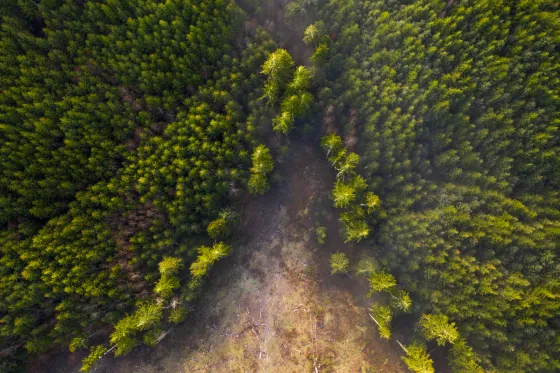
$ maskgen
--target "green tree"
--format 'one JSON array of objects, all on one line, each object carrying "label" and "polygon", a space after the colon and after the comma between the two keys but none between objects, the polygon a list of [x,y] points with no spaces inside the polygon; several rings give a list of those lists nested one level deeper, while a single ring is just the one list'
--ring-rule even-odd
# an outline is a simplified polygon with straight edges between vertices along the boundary
[{"label": "green tree", "polygon": [[330,161],[330,157],[332,154],[336,154],[338,153],[343,149],[344,149],[343,143],[341,137],[333,133],[331,133],[321,138],[321,145],[327,152],[327,157]]},{"label": "green tree", "polygon": [[372,192],[368,192],[365,196],[365,202],[364,204],[367,209],[368,213],[372,213],[374,211],[379,207],[380,203],[380,198]]},{"label": "green tree", "polygon": [[393,312],[390,307],[376,304],[370,308],[370,316],[377,325],[380,336],[384,339],[390,340],[391,335],[391,323],[393,316]]},{"label": "green tree", "polygon": [[259,194],[263,195],[269,188],[269,185],[266,176],[261,174],[252,174],[249,179],[248,184],[248,188],[250,193],[253,194]]},{"label": "green tree", "polygon": [[[218,218],[210,222],[207,228],[207,232],[211,238],[217,241],[221,241],[226,239],[230,237],[232,233],[238,217],[236,213],[229,209],[221,211]],[[266,166],[261,165],[262,168]]]},{"label": "green tree", "polygon": [[290,94],[300,94],[308,90],[309,82],[310,78],[308,69],[303,66],[298,66],[295,71],[293,77],[292,81],[288,84],[287,93]]},{"label": "green tree", "polygon": [[214,243],[212,247],[202,246],[197,249],[198,253],[197,259],[192,263],[190,267],[190,271],[191,275],[194,280],[199,280],[207,276],[211,268],[215,262],[227,256],[231,253],[231,246],[227,245],[222,242]]},{"label": "green tree", "polygon": [[350,175],[348,174],[353,174],[356,167],[359,161],[359,156],[355,153],[351,153],[346,155],[345,159],[340,161],[334,168],[338,171],[337,178],[341,178],[344,180],[345,176]]},{"label": "green tree", "polygon": [[263,145],[259,145],[254,151],[252,157],[252,164],[251,171],[252,173],[249,179],[248,184],[249,192],[253,194],[263,194],[267,191],[269,187],[266,175],[272,171],[273,167],[273,161],[268,148]]},{"label": "green tree", "polygon": [[452,346],[450,352],[448,360],[450,365],[454,372],[461,373],[483,373],[484,371],[478,364],[476,360],[477,359],[476,355],[471,347],[467,344],[466,340],[462,338],[458,338]]},{"label": "green tree", "polygon": [[435,371],[433,367],[433,361],[427,352],[425,346],[418,344],[414,344],[402,348],[406,351],[406,356],[403,356],[402,359],[411,371],[417,373],[434,373]]},{"label": "green tree", "polygon": [[345,242],[353,241],[358,242],[368,237],[370,233],[370,229],[368,223],[363,218],[362,213],[351,210],[351,211],[343,213],[340,219],[344,226],[344,230]]},{"label": "green tree", "polygon": [[182,259],[174,257],[164,257],[159,263],[158,265],[159,271],[161,275],[173,275],[177,274],[179,270],[183,267],[183,263]]},{"label": "green tree", "polygon": [[90,352],[88,356],[82,360],[82,365],[80,371],[82,371],[86,372],[90,370],[94,363],[102,357],[107,352],[107,348],[106,348],[102,346],[95,346],[91,347]]},{"label": "green tree", "polygon": [[438,345],[442,346],[448,343],[452,344],[458,339],[459,335],[454,323],[450,323],[446,315],[437,315],[423,314],[419,322],[422,331],[427,340],[435,339]]},{"label": "green tree", "polygon": [[285,84],[290,78],[292,74],[292,70],[294,65],[294,62],[290,54],[284,49],[277,49],[276,51],[272,52],[262,66],[262,72],[267,75],[270,80],[278,82],[281,85]]},{"label": "green tree", "polygon": [[304,34],[303,41],[308,45],[314,45],[318,44],[321,38],[325,33],[325,25],[323,21],[317,21],[310,25],[305,29]]},{"label": "green tree", "polygon": [[285,134],[287,134],[293,129],[294,121],[295,119],[293,114],[285,111],[280,114],[273,119],[273,127],[274,131]]},{"label": "green tree", "polygon": [[331,255],[330,260],[331,273],[332,275],[337,274],[343,274],[348,272],[350,263],[349,260],[345,254],[340,252],[338,252]]},{"label": "green tree", "polygon": [[341,208],[348,207],[352,201],[354,201],[356,197],[354,188],[346,183],[342,181],[338,180],[335,185],[332,191],[332,196],[334,203],[334,207]]},{"label": "green tree", "polygon": [[328,57],[329,51],[329,43],[323,42],[321,42],[317,47],[314,52],[310,58],[310,60],[314,65],[321,66],[326,62]]},{"label": "green tree", "polygon": [[393,290],[389,292],[390,298],[390,303],[393,308],[400,311],[405,312],[409,312],[412,305],[411,299],[409,295],[406,291],[402,290]]},{"label": "green tree", "polygon": [[384,272],[376,272],[371,274],[368,278],[369,283],[370,291],[368,295],[369,297],[375,293],[387,290],[393,289],[397,284],[395,278],[391,274]]},{"label": "green tree", "polygon": [[269,150],[266,146],[261,144],[261,145],[257,146],[253,152],[252,157],[252,163],[251,172],[253,173],[265,175],[271,172],[273,168],[273,160]]}]

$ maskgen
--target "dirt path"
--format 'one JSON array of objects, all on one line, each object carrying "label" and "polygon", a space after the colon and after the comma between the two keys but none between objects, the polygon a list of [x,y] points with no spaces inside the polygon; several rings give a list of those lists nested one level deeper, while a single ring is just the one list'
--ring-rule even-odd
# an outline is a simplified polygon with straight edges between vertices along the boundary
[{"label": "dirt path", "polygon": [[[296,148],[291,160],[280,167],[287,180],[266,195],[256,199],[246,208],[240,229],[244,234],[242,241],[234,246],[235,253],[214,270],[210,283],[191,320],[178,327],[155,348],[142,347],[121,358],[104,357],[95,367],[94,372],[121,373],[144,372],[148,373],[243,372],[406,372],[393,345],[380,339],[362,304],[365,291],[364,284],[353,278],[330,276],[328,266],[328,252],[335,251],[341,244],[337,231],[329,230],[327,246],[317,246],[314,233],[315,217],[324,204],[332,176],[328,166],[310,145],[292,144]],[[76,372],[75,366],[71,369],[69,365],[55,372]]]}]

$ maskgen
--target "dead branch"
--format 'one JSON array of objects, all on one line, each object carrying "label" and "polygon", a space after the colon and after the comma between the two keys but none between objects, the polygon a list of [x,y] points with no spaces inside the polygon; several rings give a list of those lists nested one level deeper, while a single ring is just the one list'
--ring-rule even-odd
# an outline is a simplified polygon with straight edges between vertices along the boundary
[{"label": "dead branch", "polygon": [[402,345],[400,341],[396,340],[400,347],[408,354],[408,350]]},{"label": "dead branch", "polygon": [[372,313],[369,313],[369,315],[376,324],[380,327],[380,325],[376,319],[370,314]]}]

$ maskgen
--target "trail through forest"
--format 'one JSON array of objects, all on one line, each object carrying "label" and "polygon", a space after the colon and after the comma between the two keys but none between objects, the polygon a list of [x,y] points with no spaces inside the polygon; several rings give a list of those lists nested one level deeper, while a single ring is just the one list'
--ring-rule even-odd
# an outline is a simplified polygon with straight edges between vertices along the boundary
[{"label": "trail through forest", "polygon": [[[367,313],[364,300],[367,289],[366,282],[347,276],[330,276],[328,260],[329,254],[343,249],[343,244],[336,229],[335,215],[323,213],[330,205],[328,195],[333,176],[328,164],[312,145],[297,143],[292,145],[294,152],[279,168],[285,179],[264,196],[254,199],[244,210],[239,228],[241,240],[235,244],[233,255],[214,269],[219,275],[213,278],[190,320],[176,328],[155,348],[140,347],[125,357],[113,358],[108,355],[99,361],[93,371],[98,373],[161,372],[384,372],[398,373],[406,371],[393,344],[380,339]],[[320,212],[331,220],[326,223],[328,234],[326,245],[318,246],[315,237],[316,216]],[[71,355],[51,366],[51,372],[67,373],[79,370],[79,360]]]}]

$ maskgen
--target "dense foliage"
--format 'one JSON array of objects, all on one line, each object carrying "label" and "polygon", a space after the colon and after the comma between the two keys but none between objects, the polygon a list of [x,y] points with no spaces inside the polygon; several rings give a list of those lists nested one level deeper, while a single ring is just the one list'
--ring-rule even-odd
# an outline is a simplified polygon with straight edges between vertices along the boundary
[{"label": "dense foliage", "polygon": [[[154,345],[188,314],[214,264],[231,252],[230,240],[238,220],[235,203],[243,193],[264,194],[275,166],[273,152],[259,138],[277,133],[266,141],[286,148],[298,125],[302,135],[323,118],[321,145],[336,177],[330,196],[340,214],[341,232],[346,242],[363,242],[372,254],[358,263],[356,273],[365,277],[376,301],[368,311],[382,338],[392,339],[391,324],[404,313],[416,324],[402,345],[404,363],[414,372],[434,372],[431,348],[445,348],[453,373],[550,373],[560,371],[560,134],[560,11],[555,0],[292,0],[285,8],[286,19],[312,50],[308,66],[298,66],[286,49],[281,49],[230,0],[19,0],[0,3],[0,372],[19,371],[25,358],[54,348],[89,349],[82,370],[89,370],[105,353],[124,354],[139,344]],[[329,258],[333,275],[350,272],[350,260],[341,252]],[[328,238],[325,227],[315,226],[319,245]],[[256,0],[244,4],[258,15],[262,10]]]},{"label": "dense foliage", "polygon": [[[414,313],[435,315],[433,319],[421,319],[426,326],[446,320],[457,327],[449,357],[454,372],[477,372],[476,360],[489,372],[557,372],[560,368],[560,293],[558,247],[560,240],[560,159],[558,130],[560,122],[560,36],[558,3],[551,0],[527,1],[355,0],[331,0],[321,6],[320,21],[308,27],[304,37],[323,55],[318,76],[323,79],[318,86],[327,131],[337,131],[333,118],[337,118],[344,145],[357,147],[361,159],[357,169],[364,176],[368,190],[380,196],[381,210],[374,221],[368,220],[370,244],[384,269],[395,275],[401,287],[412,295]],[[339,180],[333,191],[335,206],[349,210],[364,205],[355,202],[352,188]],[[422,361],[414,371],[427,371],[422,348],[415,345],[410,352]],[[318,31],[326,26],[327,40],[319,42]]]},{"label": "dense foliage", "polygon": [[[3,10],[0,34],[0,234],[0,371],[17,370],[17,360],[52,347],[70,345],[71,350],[88,346],[88,338],[114,326],[108,347],[119,355],[142,341],[150,345],[161,338],[167,324],[181,322],[213,263],[231,251],[223,242],[201,247],[209,239],[205,230],[216,240],[226,239],[232,231],[236,213],[221,209],[247,188],[252,165],[251,154],[258,147],[256,121],[264,111],[261,101],[264,77],[258,74],[274,44],[263,31],[243,29],[243,12],[228,0],[171,0],[163,2],[153,0],[99,1],[46,0],[39,2],[21,1]],[[86,369],[109,349],[98,345],[83,365]]]}]

